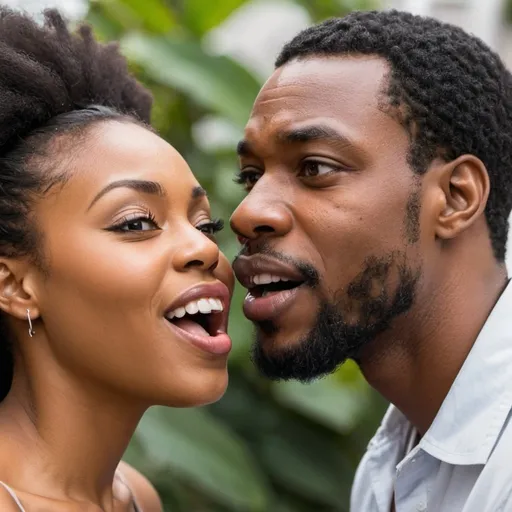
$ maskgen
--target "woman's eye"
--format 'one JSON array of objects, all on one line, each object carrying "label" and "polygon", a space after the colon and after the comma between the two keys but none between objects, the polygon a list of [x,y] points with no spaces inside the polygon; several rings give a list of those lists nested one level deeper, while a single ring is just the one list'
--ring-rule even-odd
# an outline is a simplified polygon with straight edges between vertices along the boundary
[{"label": "woman's eye", "polygon": [[242,170],[237,173],[234,179],[235,183],[242,185],[246,190],[250,190],[254,186],[261,176],[261,172],[248,170]]},{"label": "woman's eye", "polygon": [[322,162],[316,161],[304,161],[298,176],[311,177],[320,176],[336,172],[339,168],[333,165]]},{"label": "woman's eye", "polygon": [[129,221],[122,225],[121,228],[124,231],[146,231],[155,229],[155,225],[153,221],[149,220],[139,219]]},{"label": "woman's eye", "polygon": [[223,229],[224,225],[224,221],[221,219],[215,219],[208,222],[203,223],[197,226],[196,228],[208,236],[213,237],[217,233]]},{"label": "woman's eye", "polygon": [[113,231],[120,232],[137,232],[154,231],[160,229],[152,215],[146,215],[140,216],[141,215],[131,218],[127,218],[123,219],[107,230]]}]

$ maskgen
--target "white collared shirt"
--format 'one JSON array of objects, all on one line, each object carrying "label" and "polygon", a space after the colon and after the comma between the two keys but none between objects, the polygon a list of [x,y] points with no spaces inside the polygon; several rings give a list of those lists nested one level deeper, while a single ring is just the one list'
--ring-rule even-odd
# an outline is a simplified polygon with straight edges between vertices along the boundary
[{"label": "white collared shirt", "polygon": [[390,512],[393,492],[396,512],[512,512],[512,283],[503,293],[484,326],[463,365],[432,424],[417,446],[407,453],[407,445],[410,438],[412,426],[401,412],[393,406],[389,408],[375,436],[371,441],[356,473],[351,496],[351,512]]}]

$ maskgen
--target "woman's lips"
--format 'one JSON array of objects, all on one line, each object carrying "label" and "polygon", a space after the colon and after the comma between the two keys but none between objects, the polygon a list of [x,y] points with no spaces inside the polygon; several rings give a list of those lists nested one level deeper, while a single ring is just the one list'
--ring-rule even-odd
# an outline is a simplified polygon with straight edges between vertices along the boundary
[{"label": "woman's lips", "polygon": [[[232,342],[227,333],[219,329],[215,335],[209,335],[205,329],[197,323],[190,319],[183,318],[174,322],[166,321],[175,334],[200,349],[211,354],[218,355],[227,355],[230,351],[232,347]],[[228,312],[218,313],[225,314]]]},{"label": "woman's lips", "polygon": [[[230,299],[229,291],[225,284],[218,281],[211,283],[204,283],[191,287],[175,298],[167,309],[165,315],[167,323],[176,335],[204,351],[216,355],[225,355],[229,353],[232,347],[232,342],[226,331],[227,327]],[[205,310],[200,308],[203,301],[207,306],[209,299],[219,300],[222,304],[222,311],[216,310],[215,303]],[[206,329],[202,324],[207,314]],[[187,306],[194,306],[190,313],[183,308],[191,309]],[[203,315],[202,319],[195,315]]]}]

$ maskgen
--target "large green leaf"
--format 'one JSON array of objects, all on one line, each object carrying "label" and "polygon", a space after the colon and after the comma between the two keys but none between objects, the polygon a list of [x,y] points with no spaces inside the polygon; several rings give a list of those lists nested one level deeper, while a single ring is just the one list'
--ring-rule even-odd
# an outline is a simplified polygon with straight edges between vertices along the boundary
[{"label": "large green leaf", "polygon": [[201,409],[187,409],[153,408],[146,413],[138,429],[138,439],[143,444],[148,456],[161,467],[167,467],[196,488],[201,489],[219,502],[236,511],[266,511],[269,494],[266,483],[245,446],[235,435],[205,411]]},{"label": "large green leaf", "polygon": [[121,21],[123,25],[126,29],[143,28],[154,33],[166,33],[174,26],[176,21],[173,13],[163,0],[95,0],[92,4],[96,4],[100,5],[105,13],[111,18]]},{"label": "large green leaf", "polygon": [[203,0],[187,0],[183,6],[183,19],[187,26],[199,35],[203,35],[204,33],[220,24],[233,12],[248,0],[227,0],[206,2]]},{"label": "large green leaf", "polygon": [[144,24],[145,28],[157,33],[164,33],[168,31],[174,26],[176,22],[174,14],[164,0],[123,0],[123,3],[131,8],[140,18]]},{"label": "large green leaf", "polygon": [[269,474],[290,491],[321,504],[333,506],[337,510],[348,502],[353,469],[350,463],[345,460],[343,454],[330,439],[319,437],[318,432],[307,428],[299,423],[295,425],[288,423],[285,429],[282,424],[279,432],[267,433],[261,447],[261,455]]},{"label": "large green leaf", "polygon": [[322,21],[327,18],[343,16],[354,10],[369,10],[379,8],[379,0],[315,0],[315,2],[311,2],[310,0],[296,0],[296,2],[304,6],[315,21]]},{"label": "large green leaf", "polygon": [[193,30],[196,34],[201,35],[220,24],[232,13],[239,7],[247,2],[247,0],[222,0],[222,2],[206,2],[203,0],[187,0],[183,6],[183,20],[189,28]]},{"label": "large green leaf", "polygon": [[254,100],[259,90],[260,84],[249,72],[227,57],[207,55],[198,42],[177,40],[170,37],[156,37],[133,33],[126,36],[121,42],[124,53],[143,68],[146,74],[158,83],[177,89],[190,96],[196,103],[229,119],[239,127],[243,127],[247,120]]},{"label": "large green leaf", "polygon": [[291,408],[332,429],[344,434],[350,432],[358,423],[368,403],[365,387],[361,389],[342,385],[332,376],[309,384],[303,384],[293,381],[284,382],[274,385],[273,391],[278,401],[284,405]]}]

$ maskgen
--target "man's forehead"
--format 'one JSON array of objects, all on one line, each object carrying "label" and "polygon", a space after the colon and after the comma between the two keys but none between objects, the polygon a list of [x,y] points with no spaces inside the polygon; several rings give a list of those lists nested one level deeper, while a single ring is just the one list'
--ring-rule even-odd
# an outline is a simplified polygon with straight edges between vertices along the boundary
[{"label": "man's forehead", "polygon": [[368,93],[379,92],[382,88],[383,79],[389,74],[389,66],[385,60],[377,56],[355,55],[357,56],[317,56],[294,60],[277,69],[269,78],[262,88],[256,102],[266,101],[273,96],[285,94],[306,96],[312,99],[318,98],[318,92],[349,93],[356,94],[360,92]]},{"label": "man's forehead", "polygon": [[380,96],[383,90],[383,81],[390,70],[383,59],[372,56],[359,56],[357,57],[316,57],[293,61],[276,70],[263,87],[255,102],[246,130],[248,137],[263,129],[267,132],[281,132],[290,126],[305,123],[311,120],[322,118],[327,119],[335,119],[351,124],[367,123],[370,117],[379,118],[384,115],[380,109]]}]

